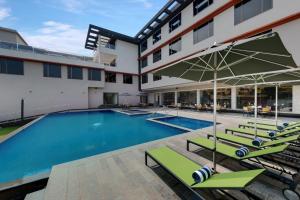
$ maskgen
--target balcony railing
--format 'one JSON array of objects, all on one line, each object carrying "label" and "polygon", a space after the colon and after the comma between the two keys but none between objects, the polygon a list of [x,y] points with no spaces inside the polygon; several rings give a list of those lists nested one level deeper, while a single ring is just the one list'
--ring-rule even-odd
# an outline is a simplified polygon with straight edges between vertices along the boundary
[{"label": "balcony railing", "polygon": [[74,55],[65,53],[61,53],[52,51],[50,51],[43,49],[37,48],[30,46],[23,45],[16,43],[12,43],[0,41],[0,48],[5,49],[12,50],[20,52],[24,52],[42,55],[46,55],[50,56],[61,57],[71,59],[81,60],[82,61],[93,62],[93,58],[91,57]]}]

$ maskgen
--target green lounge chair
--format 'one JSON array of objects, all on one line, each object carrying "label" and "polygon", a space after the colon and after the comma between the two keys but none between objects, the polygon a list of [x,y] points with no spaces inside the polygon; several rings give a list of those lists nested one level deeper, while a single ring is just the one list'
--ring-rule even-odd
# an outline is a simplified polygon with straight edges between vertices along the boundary
[{"label": "green lounge chair", "polygon": [[[255,135],[255,131],[254,129],[236,128],[226,128],[225,131],[225,133],[231,132],[232,134],[237,133],[245,134],[254,136]],[[300,127],[297,127],[297,128],[286,130],[277,133],[275,138],[281,137],[285,137],[290,135],[294,135],[298,133],[300,131]],[[260,137],[270,139],[275,139],[272,137],[270,137],[266,131],[258,130],[257,132],[257,136]]]},{"label": "green lounge chair", "polygon": [[[256,122],[257,124],[262,125],[272,126],[276,126],[275,122],[258,122],[260,121]],[[300,126],[300,121],[296,121],[298,122],[289,122],[289,126]],[[251,124],[255,124],[255,122],[253,121],[249,121],[246,123]]]},{"label": "green lounge chair", "polygon": [[149,150],[145,152],[145,163],[148,167],[147,158],[149,157],[163,168],[181,182],[189,188],[194,193],[202,198],[199,193],[196,192],[197,189],[220,189],[218,190],[227,189],[235,189],[242,190],[249,184],[259,175],[264,172],[264,169],[249,170],[245,171],[225,173],[217,173],[213,175],[207,180],[202,183],[195,183],[192,177],[193,172],[202,168],[202,166],[189,159],[173,150],[168,147],[161,147],[155,149]]},{"label": "green lounge chair", "polygon": [[[255,128],[255,124],[239,124],[239,128],[250,128],[254,129],[256,128],[261,130],[272,131],[278,131],[277,127],[276,126],[264,125],[257,124]],[[293,125],[291,126],[285,127],[284,130],[288,130],[293,129],[298,127],[298,125]]]},{"label": "green lounge chair", "polygon": [[[239,144],[250,147],[259,149],[282,144],[291,142],[296,141],[299,139],[299,135],[287,136],[289,137],[281,138],[276,140],[264,141],[260,147],[259,145],[259,147],[252,144],[253,139],[247,138],[229,134],[224,133],[220,132],[217,132],[217,139],[223,140],[229,142],[236,143],[234,144]],[[209,134],[208,137],[212,137],[214,136]]]}]

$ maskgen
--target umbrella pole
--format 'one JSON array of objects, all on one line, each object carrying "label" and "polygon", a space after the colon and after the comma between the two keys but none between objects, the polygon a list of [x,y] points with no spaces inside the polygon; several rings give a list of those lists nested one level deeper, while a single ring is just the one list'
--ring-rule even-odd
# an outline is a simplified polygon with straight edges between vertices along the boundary
[{"label": "umbrella pole", "polygon": [[275,118],[276,126],[277,128],[278,122],[278,84],[276,84],[275,91],[276,95],[275,93]]},{"label": "umbrella pole", "polygon": [[213,160],[213,167],[215,171],[217,171],[216,168],[216,140],[217,142],[216,133],[216,118],[217,102],[217,71],[214,71],[214,92],[213,90],[214,98],[213,115],[213,120],[214,122],[213,126],[214,142]]},{"label": "umbrella pole", "polygon": [[255,111],[254,109],[255,121],[255,138],[257,135],[257,84],[255,80],[255,100],[254,107]]}]

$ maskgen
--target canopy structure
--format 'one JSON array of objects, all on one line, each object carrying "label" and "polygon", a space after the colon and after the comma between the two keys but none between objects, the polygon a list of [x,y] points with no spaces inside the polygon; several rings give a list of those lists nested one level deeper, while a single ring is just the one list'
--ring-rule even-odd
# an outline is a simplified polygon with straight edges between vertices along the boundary
[{"label": "canopy structure", "polygon": [[[275,116],[276,126],[278,123],[278,88],[280,84],[291,84],[300,83],[300,70],[295,70],[297,71],[291,71],[283,73],[272,73],[268,74],[252,75],[240,77],[235,77],[229,78],[226,80],[220,81],[224,84],[232,86],[241,86],[254,85],[255,89],[254,106],[255,128],[255,132],[257,133],[256,123],[257,119],[257,85],[274,84],[276,89],[275,90]],[[256,138],[256,134],[255,135]]]},{"label": "canopy structure", "polygon": [[[273,71],[291,71],[298,67],[297,66],[294,61],[291,54],[287,51],[278,33],[274,32],[242,40],[210,47],[197,54],[157,70],[154,74],[185,79],[200,82],[214,80],[214,109],[213,113],[214,123],[213,129],[214,135],[214,147],[216,147],[216,115],[217,93],[217,80],[232,77],[238,77],[248,75],[257,75],[261,73],[267,74]],[[213,160],[214,168],[216,169],[215,149],[213,155]]]}]

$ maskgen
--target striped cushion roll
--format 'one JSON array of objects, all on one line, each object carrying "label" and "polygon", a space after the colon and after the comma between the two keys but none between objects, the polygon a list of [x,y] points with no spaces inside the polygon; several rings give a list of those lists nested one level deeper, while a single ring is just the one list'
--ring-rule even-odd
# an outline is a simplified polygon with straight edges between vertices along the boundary
[{"label": "striped cushion roll", "polygon": [[235,151],[237,152],[235,152],[238,157],[242,157],[246,156],[249,152],[249,149],[246,147],[243,146],[241,147],[240,148]]},{"label": "striped cushion roll", "polygon": [[195,182],[197,183],[201,183],[208,179],[209,178],[213,175],[214,171],[213,169],[207,166],[204,166],[203,168],[194,172],[193,172],[192,176]]},{"label": "striped cushion roll", "polygon": [[280,131],[280,132],[284,130],[284,127],[279,125],[280,126],[277,126],[278,131]]},{"label": "striped cushion roll", "polygon": [[284,128],[285,127],[289,126],[289,123],[285,122],[283,124]]},{"label": "striped cushion roll", "polygon": [[276,137],[277,132],[275,131],[267,131],[268,135],[273,138],[274,137]]},{"label": "striped cushion roll", "polygon": [[255,137],[253,141],[252,142],[253,145],[259,147],[263,144],[264,141],[260,138],[259,137]]}]

